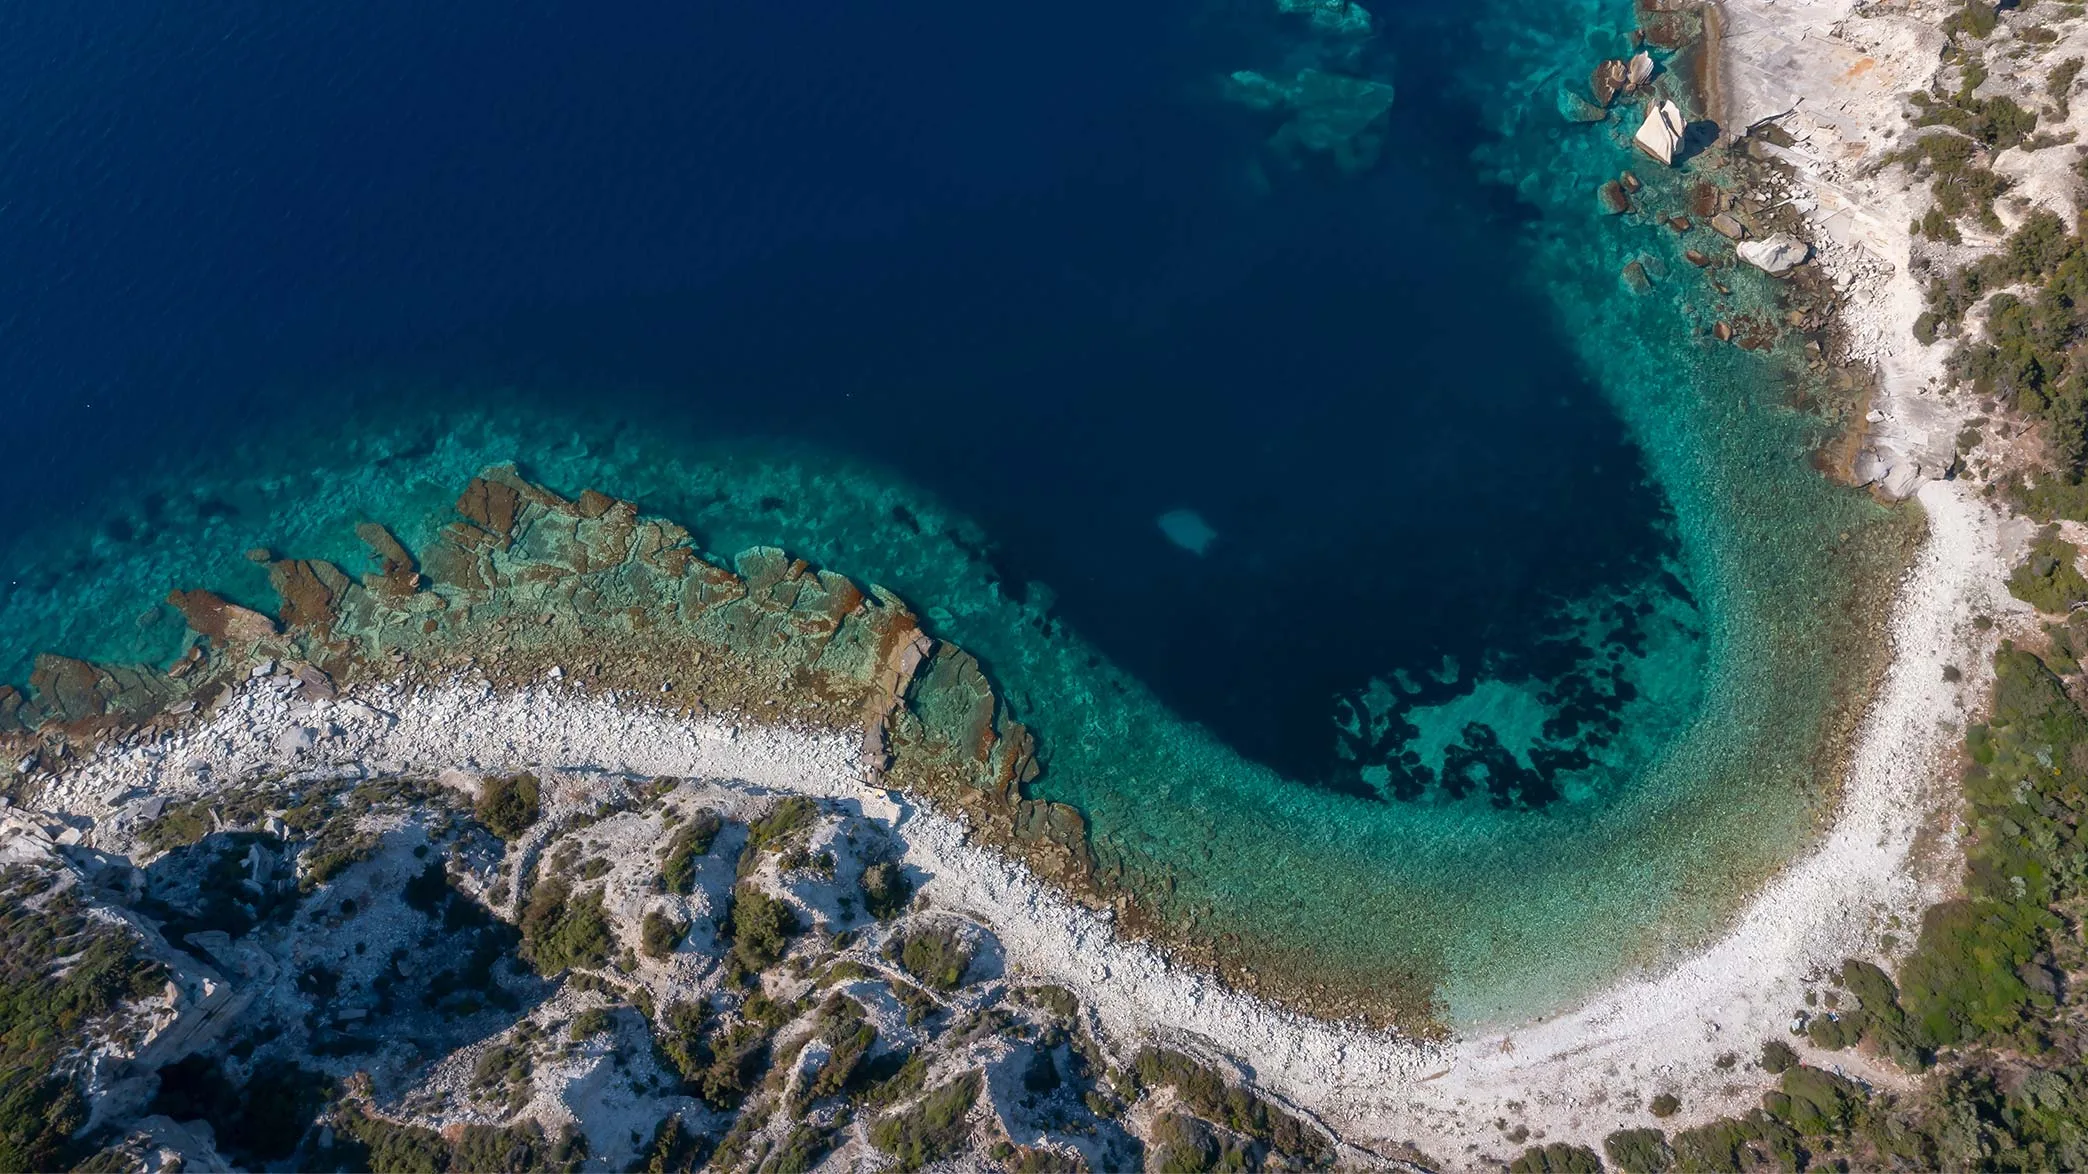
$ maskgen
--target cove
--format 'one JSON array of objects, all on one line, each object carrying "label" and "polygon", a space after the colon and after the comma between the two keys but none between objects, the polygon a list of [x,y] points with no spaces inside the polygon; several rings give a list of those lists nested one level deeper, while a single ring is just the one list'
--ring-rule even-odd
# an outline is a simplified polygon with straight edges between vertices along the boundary
[{"label": "cove", "polygon": [[[4,241],[28,346],[10,352],[11,416],[41,440],[9,474],[17,502],[0,621],[13,680],[36,649],[121,658],[170,655],[179,627],[153,606],[169,586],[214,585],[266,603],[248,546],[356,560],[353,522],[375,516],[423,537],[476,466],[509,458],[568,491],[595,484],[690,525],[714,551],[768,542],[898,590],[984,660],[1041,739],[1044,795],[1082,807],[1107,868],[1244,982],[1274,975],[1437,991],[1453,1018],[1530,1013],[1713,927],[1742,883],[1796,848],[1823,796],[1816,752],[1836,690],[1827,625],[1881,517],[1804,467],[1814,426],[1786,408],[1775,361],[1702,345],[1680,279],[1638,294],[1617,274],[1652,245],[1592,211],[1599,181],[1632,162],[1611,128],[1565,124],[1555,94],[1634,27],[1630,4],[1498,2],[1463,14],[1496,51],[1462,55],[1433,9],[1381,4],[1366,36],[1313,10],[1180,4],[995,13],[938,2],[895,13],[643,9],[620,24],[554,5],[519,19],[469,4],[433,20],[399,5],[326,20],[261,9],[207,18],[25,17],[31,42],[79,49],[24,62],[30,98],[82,102],[101,135],[49,136],[12,164],[7,193],[94,247],[70,252],[17,226]],[[1396,86],[1369,166],[1271,148],[1286,116],[1227,97],[1236,70],[1287,76],[1309,67]],[[1169,542],[1153,519],[1187,505],[1221,535],[1200,558]]]}]

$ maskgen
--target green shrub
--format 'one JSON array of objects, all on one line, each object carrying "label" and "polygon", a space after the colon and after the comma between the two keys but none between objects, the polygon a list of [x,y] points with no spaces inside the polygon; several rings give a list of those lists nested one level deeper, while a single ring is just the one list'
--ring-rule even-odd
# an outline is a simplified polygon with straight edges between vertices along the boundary
[{"label": "green shrub", "polygon": [[678,828],[669,841],[662,869],[662,877],[668,891],[687,896],[694,891],[696,859],[709,853],[722,826],[722,821],[716,813],[703,808],[687,823]]},{"label": "green shrub", "polygon": [[752,884],[743,884],[736,889],[729,919],[732,941],[731,956],[747,972],[759,972],[779,961],[788,949],[790,939],[801,930],[794,910],[788,903],[773,897]]},{"label": "green shrub", "polygon": [[1765,1070],[1773,1074],[1780,1074],[1798,1063],[1798,1056],[1795,1050],[1783,1041],[1771,1039],[1764,1042],[1761,1049],[1760,1066]]},{"label": "green shrub", "polygon": [[1599,1174],[1603,1169],[1602,1162],[1592,1149],[1560,1142],[1530,1148],[1509,1163],[1508,1169],[1513,1174]]},{"label": "green shrub", "polygon": [[913,977],[933,988],[946,991],[958,988],[970,966],[972,955],[970,946],[955,930],[943,928],[918,931],[907,935],[899,952],[899,960],[903,969]]},{"label": "green shrub", "polygon": [[817,816],[817,806],[811,799],[801,796],[792,796],[779,801],[768,815],[749,825],[749,838],[738,864],[738,876],[743,879],[752,872],[765,852],[782,847],[787,841],[812,825]]},{"label": "green shrub", "polygon": [[548,976],[568,969],[598,967],[606,963],[615,943],[604,912],[602,892],[598,889],[573,897],[565,880],[553,877],[537,883],[520,918],[524,957],[542,974]]},{"label": "green shrub", "polygon": [[811,1123],[802,1122],[794,1125],[781,1144],[764,1162],[761,1168],[764,1174],[804,1174],[813,1169],[833,1146],[834,1132]]},{"label": "green shrub", "polygon": [[2074,604],[2088,600],[2088,578],[2084,578],[2077,568],[2078,548],[2062,539],[2056,526],[2048,526],[2040,534],[2022,564],[2015,569],[2008,582],[2009,592],[2046,614],[2066,614]]},{"label": "green shrub", "polygon": [[1788,1170],[1803,1169],[1801,1140],[1789,1126],[1756,1109],[1737,1119],[1724,1119],[1677,1133],[1673,1138],[1674,1169],[1687,1172],[1748,1170],[1765,1164]]},{"label": "green shrub", "polygon": [[1821,1069],[1800,1065],[1783,1072],[1780,1089],[1763,1094],[1764,1109],[1773,1117],[1789,1125],[1801,1135],[1817,1136],[1846,1130],[1863,1098],[1861,1091],[1850,1081]]},{"label": "green shrub", "polygon": [[1609,1161],[1625,1174],[1664,1174],[1673,1166],[1674,1156],[1668,1145],[1664,1134],[1659,1129],[1629,1129],[1613,1132],[1604,1138],[1603,1147]]},{"label": "green shrub", "polygon": [[1661,1093],[1653,1097],[1649,1103],[1648,1109],[1651,1114],[1658,1118],[1665,1118],[1673,1115],[1680,1110],[1681,1103],[1678,1097],[1671,1093]]},{"label": "green shrub", "polygon": [[644,953],[649,957],[660,959],[670,956],[685,937],[691,927],[687,921],[669,916],[656,909],[646,913],[641,926],[641,945]]},{"label": "green shrub", "polygon": [[701,1134],[694,1133],[685,1126],[679,1113],[671,1114],[659,1123],[645,1152],[642,1165],[638,1167],[640,1174],[692,1174],[702,1168],[707,1149],[706,1140]]},{"label": "green shrub", "polygon": [[900,866],[894,862],[879,862],[866,868],[859,879],[865,910],[878,920],[888,920],[903,911],[912,895],[912,886]]},{"label": "green shrub", "polygon": [[473,813],[479,821],[501,839],[511,842],[522,837],[540,816],[539,781],[533,774],[524,773],[510,776],[485,779]]},{"label": "green shrub", "polygon": [[1861,1010],[1851,1010],[1836,1014],[1822,1014],[1813,1016],[1807,1023],[1806,1034],[1812,1044],[1824,1050],[1835,1051],[1854,1046],[1862,1040],[1869,1019]]},{"label": "green shrub", "polygon": [[712,1108],[722,1110],[736,1107],[760,1079],[772,1052],[772,1029],[754,1022],[738,1022],[713,1035],[705,1044],[710,1058],[695,1080],[695,1092]]},{"label": "green shrub", "polygon": [[1142,1087],[1172,1086],[1181,1102],[1198,1115],[1268,1145],[1278,1152],[1312,1165],[1332,1156],[1332,1149],[1323,1135],[1247,1090],[1229,1083],[1217,1072],[1182,1053],[1160,1048],[1145,1048],[1134,1057],[1130,1072]]},{"label": "green shrub", "polygon": [[878,1149],[896,1158],[898,1170],[911,1171],[963,1151],[972,1136],[967,1120],[984,1084],[980,1073],[970,1072],[931,1091],[914,1107],[878,1120],[870,1129],[870,1140]]},{"label": "green shrub", "polygon": [[167,980],[163,968],[140,957],[129,930],[85,917],[85,907],[70,889],[44,899],[39,909],[26,903],[49,889],[50,878],[26,865],[0,867],[0,1170],[62,1169],[87,1155],[70,1136],[86,1119],[85,1105],[60,1061],[63,1053],[85,1036],[90,1025],[115,1011],[123,1000],[155,994]]},{"label": "green shrub", "polygon": [[590,1007],[575,1017],[569,1029],[569,1038],[577,1042],[613,1029],[613,1018],[608,1008],[602,1007]]},{"label": "green shrub", "polygon": [[2060,103],[2063,110],[2073,85],[2086,63],[2079,56],[2063,60],[2047,77],[2046,91],[2049,96]]},{"label": "green shrub", "polygon": [[140,829],[139,837],[156,852],[197,843],[209,835],[212,827],[209,800],[198,799],[182,804],[168,807],[158,818]]},{"label": "green shrub", "polygon": [[862,1006],[853,999],[838,994],[830,996],[822,1006],[814,1034],[829,1044],[829,1055],[806,1086],[809,1099],[838,1095],[854,1089],[861,1064],[878,1038],[877,1028],[866,1020]]},{"label": "green shrub", "polygon": [[663,1066],[679,1074],[685,1082],[695,1083],[712,1058],[703,1036],[709,1017],[707,1008],[701,1003],[677,1002],[665,1007],[656,1023],[650,1024],[653,1042]]}]

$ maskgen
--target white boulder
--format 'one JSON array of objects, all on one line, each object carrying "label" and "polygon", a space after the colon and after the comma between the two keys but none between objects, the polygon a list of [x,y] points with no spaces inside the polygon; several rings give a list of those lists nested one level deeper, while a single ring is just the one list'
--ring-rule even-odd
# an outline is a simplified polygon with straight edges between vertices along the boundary
[{"label": "white boulder", "polygon": [[1742,259],[1773,275],[1782,275],[1810,257],[1810,246],[1787,233],[1777,233],[1767,238],[1757,241],[1742,241],[1736,245],[1736,251]]},{"label": "white boulder", "polygon": [[1672,165],[1677,150],[1681,143],[1686,123],[1679,107],[1671,99],[1651,103],[1647,117],[1634,136],[1634,143],[1648,155],[1665,165]]}]

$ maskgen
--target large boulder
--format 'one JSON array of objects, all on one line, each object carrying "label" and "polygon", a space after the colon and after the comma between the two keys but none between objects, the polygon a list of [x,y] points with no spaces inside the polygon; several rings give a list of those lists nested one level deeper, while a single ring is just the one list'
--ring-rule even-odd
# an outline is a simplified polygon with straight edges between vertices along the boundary
[{"label": "large boulder", "polygon": [[1628,92],[1636,92],[1650,83],[1656,71],[1655,63],[1649,53],[1641,51],[1627,62],[1625,87]]},{"label": "large boulder", "polygon": [[1757,241],[1743,241],[1736,245],[1736,251],[1742,259],[1773,275],[1782,275],[1807,260],[1810,255],[1810,246],[1787,233],[1777,233],[1767,238]]},{"label": "large boulder", "polygon": [[1628,84],[1629,70],[1628,63],[1621,59],[1607,59],[1598,64],[1592,72],[1590,79],[1590,89],[1596,103],[1607,107]]},{"label": "large boulder", "polygon": [[1634,136],[1634,143],[1649,156],[1665,165],[1672,165],[1683,138],[1686,122],[1679,107],[1671,99],[1650,103],[1647,117]]}]

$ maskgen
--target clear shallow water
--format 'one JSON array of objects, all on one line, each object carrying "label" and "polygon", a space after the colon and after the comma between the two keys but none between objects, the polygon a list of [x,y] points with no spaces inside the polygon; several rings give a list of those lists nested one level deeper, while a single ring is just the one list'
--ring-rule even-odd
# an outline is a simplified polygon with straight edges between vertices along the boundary
[{"label": "clear shallow water", "polygon": [[[215,17],[15,16],[10,81],[29,114],[5,160],[9,414],[35,442],[5,474],[16,497],[0,613],[8,680],[37,648],[117,658],[168,654],[180,627],[156,602],[169,586],[208,584],[265,603],[253,544],[360,565],[352,524],[374,516],[424,538],[471,471],[505,458],[562,487],[601,486],[689,524],[715,550],[769,541],[903,592],[984,659],[1044,740],[1043,792],[1089,811],[1099,852],[1163,908],[1275,965],[1438,980],[1459,1018],[1536,1011],[1713,923],[1733,888],[1787,852],[1809,822],[1814,744],[1832,683],[1821,625],[1873,512],[1805,469],[1808,434],[1764,361],[1691,338],[1685,306],[1708,296],[1686,269],[1639,296],[1617,278],[1632,257],[1674,252],[1665,230],[1595,217],[1593,188],[1629,162],[1614,129],[1564,124],[1554,96],[1623,44],[1628,4],[1499,2],[1440,27],[1429,9],[1381,4],[1373,40],[1313,29],[1308,16],[1195,3],[999,14],[929,3],[901,13],[641,10],[614,27],[552,4],[518,17],[468,5],[439,20],[381,5],[329,24],[268,9]],[[1290,115],[1228,102],[1227,75],[1311,67],[1397,85],[1376,166],[1351,168],[1264,147]],[[1218,534],[1201,558],[1170,542],[1157,518],[1193,508]],[[1486,54],[1440,51],[1477,36]]]}]

